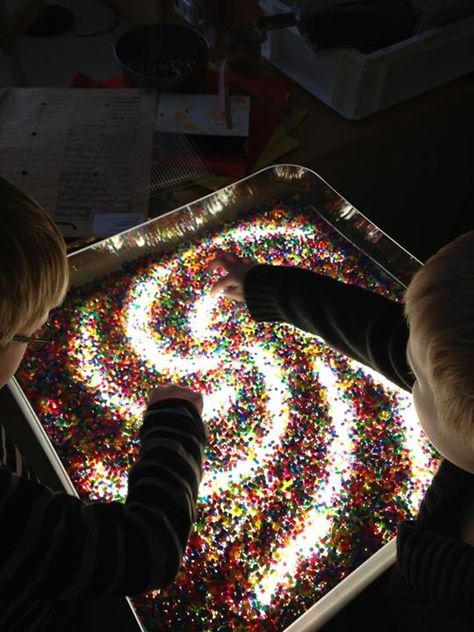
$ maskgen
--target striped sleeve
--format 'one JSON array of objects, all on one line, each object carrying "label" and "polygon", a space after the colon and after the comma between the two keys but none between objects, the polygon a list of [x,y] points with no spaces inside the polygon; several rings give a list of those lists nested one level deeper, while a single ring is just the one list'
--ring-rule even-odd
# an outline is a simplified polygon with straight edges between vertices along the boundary
[{"label": "striped sleeve", "polygon": [[[202,470],[203,453],[206,436],[204,425],[194,408],[183,401],[171,400],[153,405],[146,413],[141,431],[141,457],[129,472],[129,492],[125,503],[85,503],[77,498],[64,494],[56,494],[36,482],[16,475],[5,468],[0,469],[0,521],[4,545],[0,550],[0,596],[2,602],[10,601],[10,610],[34,599],[72,599],[118,595],[131,595],[162,587],[173,580],[179,568],[195,514],[195,507]],[[2,615],[8,617],[8,607]]]},{"label": "striped sleeve", "polygon": [[10,470],[15,473],[26,478],[32,479],[36,478],[26,461],[19,451],[14,443],[10,439],[3,426],[0,424],[0,464],[2,464]]}]

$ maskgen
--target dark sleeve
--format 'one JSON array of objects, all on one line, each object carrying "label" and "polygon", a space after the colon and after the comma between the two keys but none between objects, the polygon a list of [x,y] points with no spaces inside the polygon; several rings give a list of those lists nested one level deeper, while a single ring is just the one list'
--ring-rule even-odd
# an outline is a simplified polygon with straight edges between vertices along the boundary
[{"label": "dark sleeve", "polygon": [[468,545],[459,540],[430,531],[421,529],[414,524],[406,521],[400,526],[397,538],[397,565],[393,573],[401,574],[399,580],[403,579],[408,592],[411,587],[412,593],[418,593],[418,598],[412,606],[412,611],[417,611],[419,602],[431,603],[434,608],[438,604],[454,608],[474,610],[473,596],[474,592],[474,547]]},{"label": "dark sleeve", "polygon": [[244,289],[247,305],[252,316],[256,321],[284,322],[321,337],[331,347],[373,368],[404,389],[411,389],[413,381],[405,356],[408,337],[408,330],[401,305],[367,290],[342,283],[306,270],[290,267],[259,265],[250,270],[245,279]]},{"label": "dark sleeve", "polygon": [[447,460],[443,460],[422,502],[416,521],[406,521],[400,524],[397,539],[397,561],[392,571],[386,595],[395,621],[397,632],[427,630],[437,631],[470,629],[470,623],[466,627],[466,616],[470,621],[474,607],[472,597],[474,590],[474,548],[459,540],[458,533],[461,517],[474,488],[474,475],[459,468]]},{"label": "dark sleeve", "polygon": [[131,595],[158,588],[172,582],[179,568],[195,514],[196,499],[202,471],[203,452],[206,436],[204,425],[193,407],[179,400],[167,400],[154,405],[146,412],[141,433],[141,449],[139,461],[130,469],[128,494],[125,504],[95,502],[88,504],[75,497],[60,493],[53,493],[41,484],[19,477],[3,467],[0,473],[0,519],[2,526],[2,546],[0,550],[0,593],[2,597],[24,595],[32,598],[71,599],[117,595]]},{"label": "dark sleeve", "polygon": [[466,500],[470,498],[474,489],[474,475],[456,466],[446,459],[444,459],[425,494],[418,513],[416,521],[419,526],[430,529],[445,535],[456,536],[461,518],[466,504]]},{"label": "dark sleeve", "polygon": [[387,610],[395,632],[436,632],[472,630],[472,618],[474,614],[474,548],[458,540],[419,528],[413,523],[405,522],[400,527],[397,539],[397,562],[392,569],[386,590]]}]

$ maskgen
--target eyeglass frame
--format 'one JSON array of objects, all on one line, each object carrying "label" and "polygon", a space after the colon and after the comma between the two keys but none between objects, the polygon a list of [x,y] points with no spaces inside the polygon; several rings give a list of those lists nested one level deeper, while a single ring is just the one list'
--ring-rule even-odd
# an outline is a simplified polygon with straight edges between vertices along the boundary
[{"label": "eyeglass frame", "polygon": [[29,344],[35,344],[39,345],[38,350],[42,349],[49,344],[54,343],[54,332],[50,324],[48,322],[44,325],[49,332],[51,336],[50,338],[44,338],[30,337],[24,336],[19,334],[12,337],[12,341],[14,341]]}]

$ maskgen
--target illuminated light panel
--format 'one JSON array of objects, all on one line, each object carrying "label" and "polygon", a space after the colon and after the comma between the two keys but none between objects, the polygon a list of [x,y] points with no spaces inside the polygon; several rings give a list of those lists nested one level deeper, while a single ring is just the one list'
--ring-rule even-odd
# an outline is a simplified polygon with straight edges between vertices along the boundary
[{"label": "illuminated light panel", "polygon": [[395,534],[397,522],[413,514],[436,466],[433,455],[426,447],[408,396],[376,372],[331,350],[319,339],[282,324],[255,324],[244,306],[209,293],[216,276],[205,270],[219,249],[267,263],[297,265],[399,299],[402,291],[374,263],[346,242],[307,208],[259,209],[170,252],[126,263],[120,270],[71,291],[65,305],[52,317],[61,341],[25,363],[18,377],[79,493],[85,499],[123,500],[127,491],[127,472],[137,456],[137,435],[148,392],[159,382],[177,381],[203,391],[210,438],[198,506],[198,520],[190,540],[181,572],[172,586],[134,600],[140,619],[149,631],[281,631]]},{"label": "illuminated light panel", "polygon": [[335,499],[338,495],[342,482],[342,475],[343,469],[341,465],[350,461],[350,453],[351,441],[347,422],[350,415],[350,410],[345,402],[341,401],[337,388],[336,378],[328,367],[315,359],[314,363],[315,377],[325,390],[331,413],[331,420],[334,425],[334,434],[330,446],[331,458],[328,481],[318,492],[314,508],[303,517],[304,530],[300,533],[285,547],[276,553],[275,557],[278,561],[272,565],[270,572],[265,575],[257,586],[255,591],[258,603],[268,606],[278,585],[283,583],[294,575],[300,562],[312,553],[316,542],[320,541],[328,531],[330,526],[330,512]]}]

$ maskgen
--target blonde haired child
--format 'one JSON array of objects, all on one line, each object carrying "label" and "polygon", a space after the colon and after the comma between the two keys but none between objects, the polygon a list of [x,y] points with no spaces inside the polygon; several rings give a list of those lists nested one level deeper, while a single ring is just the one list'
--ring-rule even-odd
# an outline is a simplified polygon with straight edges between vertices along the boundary
[{"label": "blonde haired child", "polygon": [[[362,626],[365,630],[395,630],[399,632],[459,632],[473,629],[474,588],[474,409],[474,231],[459,238],[434,255],[414,277],[407,290],[405,307],[373,293],[299,268],[262,265],[224,253],[220,254],[211,265],[212,269],[222,268],[226,274],[214,284],[214,292],[223,291],[227,297],[245,302],[255,321],[286,322],[322,337],[331,346],[373,368],[401,387],[413,391],[414,402],[421,424],[430,440],[444,458],[424,498],[416,520],[400,523],[397,541],[397,561],[390,578],[382,609],[386,615],[383,620],[366,609]],[[351,628],[355,622],[350,617],[346,622]]]},{"label": "blonde haired child", "polygon": [[[81,600],[137,594],[169,584],[177,573],[195,515],[195,506],[201,475],[206,431],[201,419],[202,401],[200,394],[175,385],[162,385],[152,392],[140,431],[141,447],[140,458],[129,473],[128,495],[125,503],[85,503],[73,496],[51,492],[48,488],[16,471],[19,459],[13,457],[3,429],[0,456],[0,518],[2,537],[0,543],[0,631],[34,631],[75,630],[79,624]],[[44,332],[50,309],[63,300],[68,282],[68,266],[64,241],[55,224],[32,199],[5,181],[0,180],[0,389],[13,376],[28,346],[47,344],[54,332]]]}]

